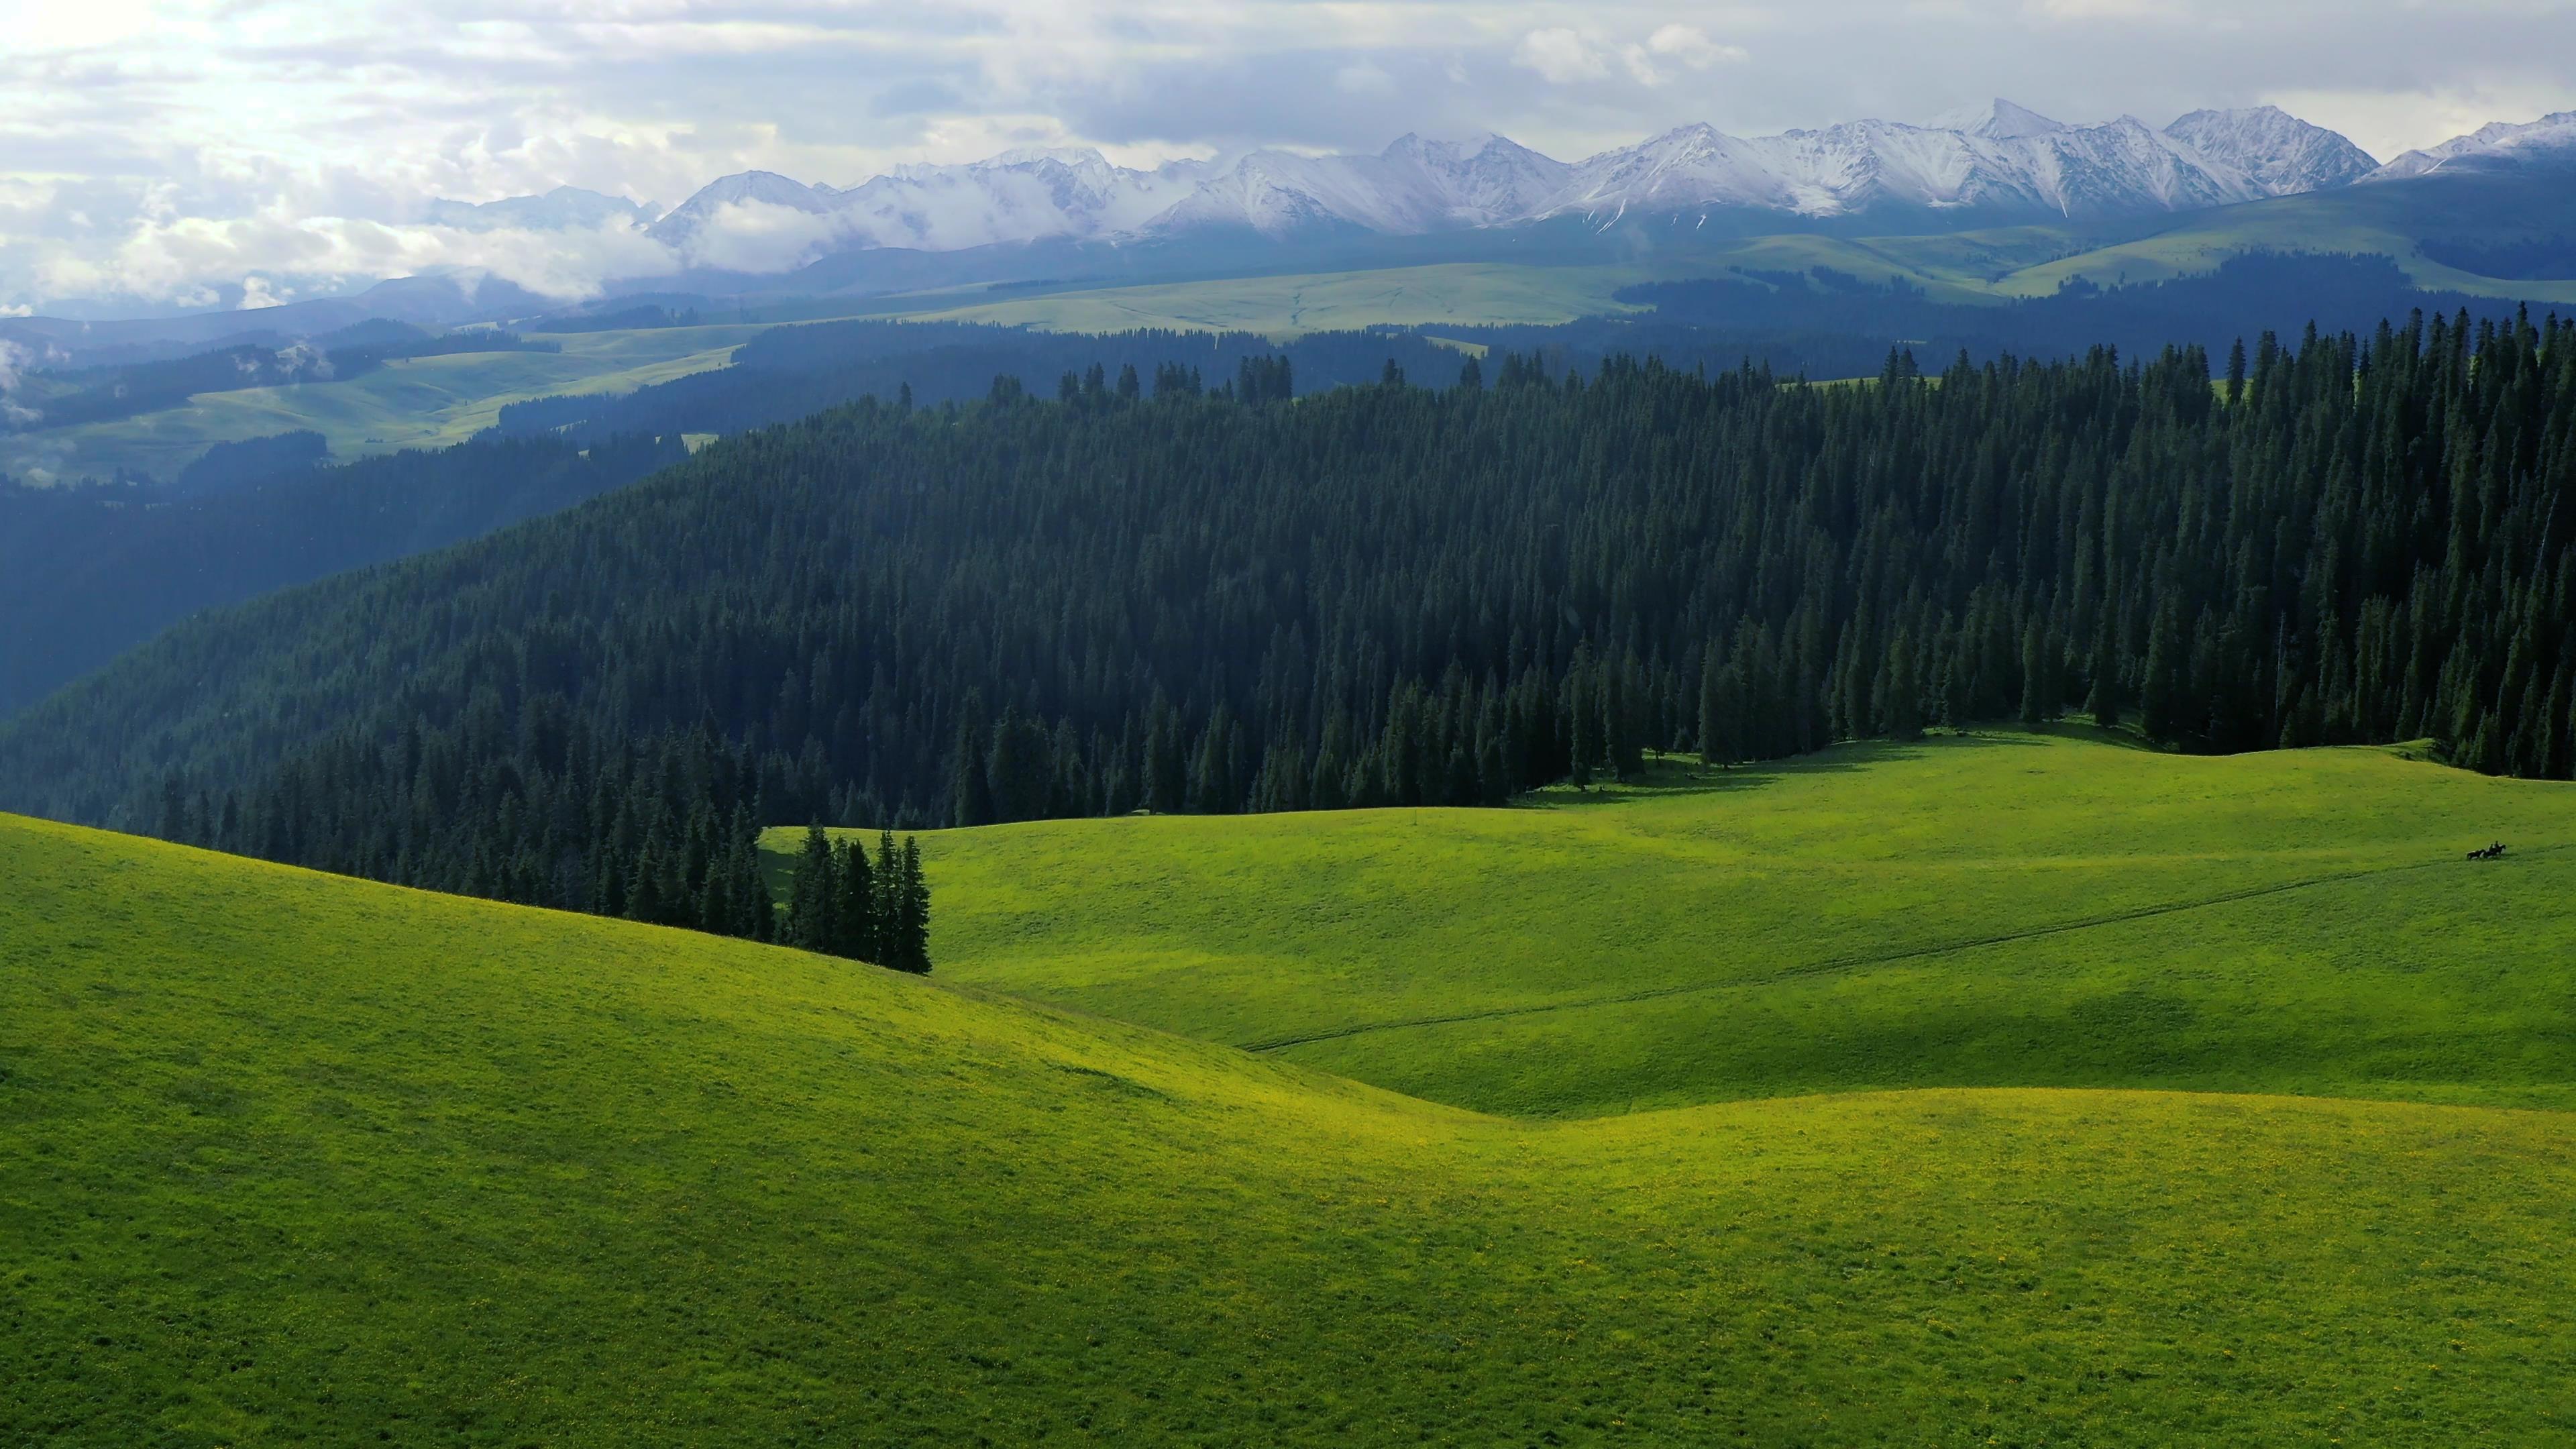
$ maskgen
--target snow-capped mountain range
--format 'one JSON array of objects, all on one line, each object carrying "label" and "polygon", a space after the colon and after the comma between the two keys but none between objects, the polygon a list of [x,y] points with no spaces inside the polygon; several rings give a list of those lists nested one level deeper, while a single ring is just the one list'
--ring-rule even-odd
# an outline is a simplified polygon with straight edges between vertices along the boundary
[{"label": "snow-capped mountain range", "polygon": [[2555,113],[2528,124],[2496,123],[2433,148],[2409,152],[2388,163],[2372,179],[2400,179],[2446,171],[2479,170],[2536,162],[2564,163],[2576,159],[2576,111]]},{"label": "snow-capped mountain range", "polygon": [[1142,170],[1117,167],[1095,150],[1017,150],[965,165],[909,165],[843,189],[758,171],[724,177],[663,214],[571,189],[459,210],[459,223],[510,225],[556,213],[581,226],[627,218],[690,265],[749,271],[780,271],[828,252],[889,248],[936,252],[1050,240],[1118,242],[1224,231],[1281,239],[1332,231],[1397,236],[1564,221],[1602,229],[1627,220],[1700,226],[1721,213],[1753,213],[1817,223],[1901,209],[1992,222],[2176,212],[2576,150],[2576,112],[2524,126],[2497,126],[2383,166],[2343,137],[2271,107],[2196,111],[2159,130],[2129,116],[2099,125],[2068,125],[2003,100],[1920,124],[1866,120],[1748,140],[1695,124],[1568,164],[1492,134],[1450,143],[1408,135],[1376,155],[1307,155],[1271,150]]}]

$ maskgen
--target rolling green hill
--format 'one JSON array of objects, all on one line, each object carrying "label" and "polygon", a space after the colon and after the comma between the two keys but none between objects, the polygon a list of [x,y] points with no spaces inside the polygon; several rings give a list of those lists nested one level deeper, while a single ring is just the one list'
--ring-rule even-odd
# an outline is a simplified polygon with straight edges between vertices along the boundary
[{"label": "rolling green hill", "polygon": [[[1736,1103],[1574,1122],[1516,1122],[1405,1099],[1273,1059],[770,947],[399,890],[68,828],[0,818],[0,1369],[0,1439],[77,1443],[1803,1443],[2038,1444],[2546,1442],[2571,1432],[2576,1151],[2558,1113],[2400,1103],[2059,1090],[1942,1090]],[[1114,902],[1117,865],[1072,855],[1049,867]],[[1101,826],[1170,842],[1159,820]]]},{"label": "rolling green hill", "polygon": [[[2372,748],[2181,758],[2073,727],[2059,736],[2009,732],[1840,749],[1779,766],[1715,773],[1668,761],[1646,787],[1538,793],[1526,808],[1062,821],[933,835],[925,846],[941,905],[935,944],[944,977],[1255,1049],[1443,1102],[1519,1114],[1591,1114],[1746,1097],[1919,1086],[2147,1086],[2576,1107],[2576,921],[2533,905],[2576,889],[2576,788],[2484,778]],[[2460,856],[2499,837],[2515,847],[2504,861],[2470,864]]]},{"label": "rolling green hill", "polygon": [[2576,190],[2555,177],[2506,173],[2445,175],[2391,183],[2373,183],[2186,214],[2135,238],[2076,249],[1997,277],[1992,290],[2004,296],[2044,296],[2079,274],[2102,286],[2156,281],[2209,271],[2232,255],[2259,250],[2391,257],[2422,289],[2563,304],[2576,303],[2576,278],[2516,279],[2490,277],[2442,263],[2426,250],[2447,239],[2491,243],[2560,235],[2576,225]]}]

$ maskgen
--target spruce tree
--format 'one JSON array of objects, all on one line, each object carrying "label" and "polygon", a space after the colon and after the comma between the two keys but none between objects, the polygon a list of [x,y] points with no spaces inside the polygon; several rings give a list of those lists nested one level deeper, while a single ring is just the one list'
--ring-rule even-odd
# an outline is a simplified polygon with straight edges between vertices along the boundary
[{"label": "spruce tree", "polygon": [[927,974],[933,969],[928,945],[931,920],[931,894],[923,872],[917,837],[906,837],[898,871],[897,942],[890,963],[898,969],[917,974]]},{"label": "spruce tree", "polygon": [[2060,706],[2049,642],[2043,626],[2035,616],[2025,627],[2022,652],[2023,691],[2021,705],[2021,719],[2025,726],[2036,727],[2055,717]]},{"label": "spruce tree", "polygon": [[2115,621],[2106,607],[2098,628],[2090,668],[2090,691],[2086,706],[2099,726],[2115,729],[2120,722],[2122,706]]},{"label": "spruce tree", "polygon": [[810,951],[830,953],[836,943],[834,916],[838,893],[832,844],[820,824],[809,828],[790,885],[786,943]]},{"label": "spruce tree", "polygon": [[1703,647],[1699,684],[1697,720],[1694,739],[1703,765],[1724,766],[1730,762],[1723,715],[1725,705],[1721,675],[1723,667],[1717,645],[1713,640]]},{"label": "spruce tree", "polygon": [[1587,789],[1593,778],[1595,765],[1601,751],[1597,689],[1588,643],[1578,643],[1562,692],[1566,705],[1569,751],[1569,776],[1578,789]]},{"label": "spruce tree", "polygon": [[970,692],[960,710],[952,756],[952,797],[951,824],[964,828],[992,823],[995,816],[987,766],[991,749],[982,715],[982,697]]},{"label": "spruce tree", "polygon": [[2151,627],[2149,648],[2145,663],[2141,696],[2141,727],[2148,740],[2164,745],[2180,741],[2185,725],[2187,666],[2177,610],[2169,599],[2156,610]]},{"label": "spruce tree", "polygon": [[1921,692],[1911,635],[1905,627],[1899,627],[1890,641],[1885,669],[1885,684],[1879,702],[1888,737],[1900,741],[1910,741],[1922,738]]},{"label": "spruce tree", "polygon": [[834,913],[836,932],[834,954],[873,963],[881,960],[877,931],[876,882],[864,841],[850,841],[835,846],[835,883],[837,891]]}]

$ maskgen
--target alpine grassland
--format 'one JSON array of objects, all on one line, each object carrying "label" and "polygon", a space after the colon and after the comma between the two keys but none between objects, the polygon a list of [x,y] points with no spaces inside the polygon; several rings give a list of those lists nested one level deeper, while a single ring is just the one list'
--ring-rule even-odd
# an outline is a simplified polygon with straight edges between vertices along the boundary
[{"label": "alpine grassland", "polygon": [[107,477],[122,469],[168,478],[215,444],[305,429],[320,432],[340,459],[459,443],[494,424],[503,405],[539,396],[625,391],[728,365],[736,348],[765,328],[732,324],[570,334],[546,338],[563,350],[464,353],[397,360],[353,379],[200,394],[181,407],[0,439],[0,472]]},{"label": "alpine grassland", "polygon": [[[2542,931],[2564,892],[2553,856],[2453,867],[2452,930],[2405,973],[2362,938],[2397,874],[2299,923],[2239,920],[2250,961],[2190,917],[2161,918],[2206,953],[2160,953],[2123,986],[2086,931],[2066,930],[2063,964],[1977,970],[1930,956],[1916,976],[1851,973],[1848,1010],[1808,1022],[1895,1019],[1947,970],[1967,1002],[2019,984],[2031,1049],[1884,1079],[1924,1086],[1556,1119],[1472,1112],[1340,1078],[1235,1040],[1446,1001],[1453,1013],[1689,983],[1719,961],[1748,979],[1875,942],[1881,952],[2217,893],[2418,864],[2434,875],[2451,833],[2540,832],[2564,788],[2488,782],[2374,754],[2203,763],[2099,744],[1998,739],[1851,754],[1705,786],[1665,783],[1529,808],[1220,820],[1126,819],[933,836],[946,922],[942,974],[926,980],[740,940],[430,894],[14,817],[0,820],[0,1437],[12,1443],[2548,1443],[2576,1429],[2576,1143],[2553,1110],[2294,1096],[2068,1089],[2047,1035],[2087,978],[2196,1005],[2131,1012],[2125,1031],[2198,1046],[2232,997],[2192,979],[2357,969],[2386,1020],[2418,1027],[2410,1068],[2479,1085],[2481,1058],[2522,1055],[2526,1081],[2547,1077],[2554,998],[2540,952],[2463,965],[2511,896]],[[1666,1096],[1817,1086],[1866,1075],[1800,1052],[1779,1013],[1705,1012],[1697,1050],[1666,1055]],[[1437,1055],[1397,1031],[1341,1037],[1336,1067],[1431,1073]],[[1572,1070],[1632,1034],[1601,1012],[1521,1018],[1564,1023],[1551,1051]],[[1195,1025],[1219,1041],[1011,998],[1007,984]],[[2291,1028],[2240,1034],[2238,1082],[2292,1086],[2266,1051]],[[1759,1035],[1787,1065],[1765,1077],[1690,1059],[1750,1060]],[[1642,1083],[1634,1051],[1611,1052],[1604,1071]]]},{"label": "alpine grassland", "polygon": [[[2576,789],[2488,778],[2430,763],[2419,749],[2347,748],[2196,758],[2145,750],[2128,736],[2071,725],[1845,747],[1771,766],[1719,770],[1668,758],[1635,785],[1536,791],[1520,807],[1044,822],[924,836],[924,855],[941,901],[934,953],[946,978],[1227,1043],[1468,1108],[1521,1115],[1587,1115],[1728,1099],[1907,1087],[2152,1087],[2576,1107],[2576,920],[2554,905],[2576,888]],[[2496,862],[2462,857],[2501,838],[2510,850]],[[772,832],[773,874],[795,839]]]}]

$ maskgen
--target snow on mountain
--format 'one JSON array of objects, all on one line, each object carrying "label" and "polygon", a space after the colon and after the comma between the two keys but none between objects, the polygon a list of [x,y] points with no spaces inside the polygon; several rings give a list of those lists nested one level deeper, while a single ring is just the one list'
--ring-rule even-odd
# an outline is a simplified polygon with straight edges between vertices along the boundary
[{"label": "snow on mountain", "polygon": [[1951,113],[1926,123],[1924,129],[1961,132],[1989,140],[2022,139],[2067,129],[2063,123],[2047,118],[2007,100],[1997,98],[1984,106]]},{"label": "snow on mountain", "polygon": [[744,240],[757,240],[751,252],[791,256],[790,265],[830,249],[886,247],[939,251],[1052,238],[1091,238],[1130,231],[1184,199],[1206,178],[1203,163],[1182,161],[1149,172],[1113,166],[1095,150],[1028,149],[962,165],[906,165],[847,189],[807,185],[767,172],[747,172],[713,182],[660,220],[650,233],[694,263],[750,267]]},{"label": "snow on mountain", "polygon": [[2313,125],[2269,105],[2251,109],[2195,111],[2179,119],[2163,133],[2189,146],[2205,158],[2232,166],[2272,195],[2288,195],[2349,185],[2378,168],[2375,159],[2338,133]]},{"label": "snow on mountain", "polygon": [[2528,124],[2495,123],[2432,148],[2408,152],[2370,174],[2369,181],[2401,179],[2447,170],[2476,170],[2531,163],[2576,161],[2576,111],[2554,113]]},{"label": "snow on mountain", "polygon": [[1276,151],[1254,152],[1203,183],[1186,199],[1152,220],[1147,230],[1170,233],[1202,227],[1248,228],[1275,237],[1318,226],[1344,225],[1387,234],[1414,234],[1450,228],[1491,226],[1519,220],[1562,183],[1569,167],[1503,138],[1490,135],[1465,144],[1430,141],[1408,134],[1377,155],[1311,157]]},{"label": "snow on mountain", "polygon": [[569,186],[559,186],[541,196],[519,196],[478,204],[440,198],[429,202],[426,218],[430,223],[468,231],[519,230],[548,231],[593,229],[612,222],[641,225],[652,222],[660,213],[659,207]]},{"label": "snow on mountain", "polygon": [[2343,138],[2272,109],[2195,112],[2160,132],[2129,116],[2103,125],[2070,126],[2001,99],[1925,126],[1869,120],[1746,140],[1695,124],[1569,165],[1495,135],[1448,143],[1407,135],[1375,155],[1309,155],[1264,149],[1222,163],[1178,162],[1151,171],[1116,167],[1095,150],[1016,150],[966,165],[906,165],[847,189],[806,185],[763,171],[723,178],[657,220],[649,233],[695,264],[761,270],[789,266],[835,249],[897,248],[939,251],[1054,239],[1118,241],[1223,228],[1281,238],[1325,228],[1397,235],[1512,225],[1571,215],[1602,226],[1626,216],[1678,220],[1731,208],[1831,219],[1893,206],[2017,217],[2079,217],[2193,209],[2344,184],[2368,172],[2372,161]]},{"label": "snow on mountain", "polygon": [[2277,194],[2235,164],[2213,158],[2132,118],[2092,127],[2063,126],[2007,102],[1999,102],[1956,125],[1922,126],[1867,120],[1755,139],[1733,138],[1702,124],[1580,162],[1567,189],[1543,207],[1540,215],[1578,215],[1604,222],[1629,214],[1676,216],[1722,208],[1756,208],[1821,218],[1855,214],[1883,205],[2080,216],[2204,207]]},{"label": "snow on mountain", "polygon": [[1019,150],[963,166],[908,165],[835,195],[833,208],[850,234],[864,244],[941,251],[998,243],[1059,237],[1088,238],[1131,230],[1185,198],[1205,177],[1201,163],[1177,162],[1149,172],[1115,167],[1096,150]]}]

